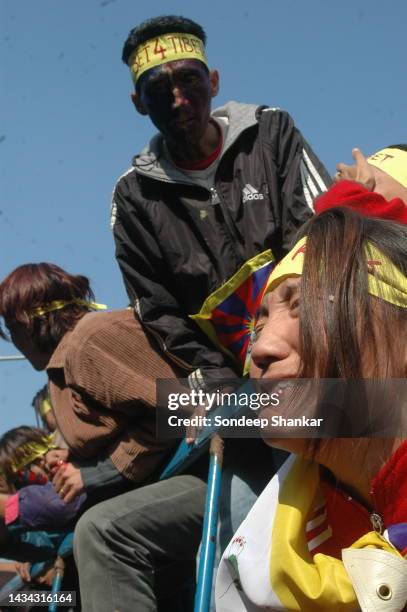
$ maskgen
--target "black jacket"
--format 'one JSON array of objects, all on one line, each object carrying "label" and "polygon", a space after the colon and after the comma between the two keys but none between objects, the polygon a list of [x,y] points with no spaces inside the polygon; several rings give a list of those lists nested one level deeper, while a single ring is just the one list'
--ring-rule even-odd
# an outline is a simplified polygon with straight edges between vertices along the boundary
[{"label": "black jacket", "polygon": [[246,261],[270,247],[278,260],[286,253],[297,230],[312,214],[312,200],[330,184],[329,175],[295,126],[289,114],[281,110],[231,102],[213,113],[214,118],[226,118],[229,126],[216,174],[214,187],[210,190],[198,185],[188,176],[174,166],[163,153],[163,139],[158,134],[143,152],[133,160],[133,167],[118,180],[113,196],[112,209],[112,225],[116,247],[116,255],[130,299],[143,323],[155,336],[166,353],[189,372],[191,385],[198,386],[205,377],[221,378],[236,375],[236,367],[211,342],[188,316],[198,312],[205,298],[232,276]]}]

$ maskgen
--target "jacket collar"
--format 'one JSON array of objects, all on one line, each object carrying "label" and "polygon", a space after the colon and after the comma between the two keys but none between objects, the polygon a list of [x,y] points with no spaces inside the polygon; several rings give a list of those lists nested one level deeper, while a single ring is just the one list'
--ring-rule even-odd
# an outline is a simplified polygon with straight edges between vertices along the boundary
[{"label": "jacket collar", "polygon": [[[169,183],[181,183],[194,185],[196,183],[173,164],[163,153],[163,147],[164,141],[161,134],[157,133],[150,141],[148,145],[143,149],[141,153],[133,158],[133,165],[137,173],[161,181]],[[257,124],[256,112],[259,106],[255,105],[242,104],[232,101],[221,107],[214,110],[211,115],[214,120],[226,120],[228,124],[228,128],[227,135],[221,155],[221,158],[225,153],[236,141],[243,131]]]},{"label": "jacket collar", "polygon": [[71,331],[66,332],[58,344],[51,357],[46,367],[46,372],[50,369],[64,368],[65,364],[68,347],[69,343],[69,339],[72,333],[72,329]]}]

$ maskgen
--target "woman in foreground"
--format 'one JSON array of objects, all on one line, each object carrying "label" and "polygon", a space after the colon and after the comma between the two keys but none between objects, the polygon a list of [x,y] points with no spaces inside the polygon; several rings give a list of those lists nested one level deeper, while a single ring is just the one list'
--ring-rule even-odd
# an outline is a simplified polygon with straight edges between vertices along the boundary
[{"label": "woman in foreground", "polygon": [[[392,437],[304,439],[267,439],[266,443],[295,452],[272,480],[240,527],[223,555],[217,578],[216,603],[218,612],[267,609],[312,611],[317,610],[403,610],[407,601],[407,445],[402,423],[407,406],[398,405],[399,431],[393,431]],[[252,352],[251,377],[263,379],[315,378],[366,379],[404,379],[407,372],[407,228],[399,224],[366,218],[346,210],[334,209],[312,219],[304,226],[302,239],[272,273],[256,330],[257,337]]]}]

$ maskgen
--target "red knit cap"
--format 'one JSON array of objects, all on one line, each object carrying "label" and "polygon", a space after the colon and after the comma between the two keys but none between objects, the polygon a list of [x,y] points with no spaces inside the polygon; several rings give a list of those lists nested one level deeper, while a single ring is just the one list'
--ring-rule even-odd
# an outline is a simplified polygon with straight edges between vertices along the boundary
[{"label": "red knit cap", "polygon": [[399,198],[388,201],[380,194],[370,191],[359,183],[353,181],[341,180],[316,199],[314,203],[315,213],[319,214],[331,208],[344,206],[354,209],[360,214],[366,216],[386,219],[398,222],[403,224],[407,224],[407,205]]}]

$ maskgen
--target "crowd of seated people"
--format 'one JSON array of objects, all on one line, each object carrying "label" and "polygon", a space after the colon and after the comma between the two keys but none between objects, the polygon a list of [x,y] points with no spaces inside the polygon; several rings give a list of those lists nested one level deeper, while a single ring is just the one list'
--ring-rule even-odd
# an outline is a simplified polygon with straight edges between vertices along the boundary
[{"label": "crowd of seated people", "polygon": [[[104,498],[119,507],[127,489],[150,489],[177,442],[155,440],[155,379],[180,376],[174,367],[160,356],[130,310],[91,314],[96,305],[86,277],[71,275],[53,264],[28,264],[16,270],[0,284],[0,313],[12,340],[36,369],[46,369],[50,383],[35,397],[34,406],[47,430],[22,426],[5,433],[0,440],[0,466],[2,485],[0,496],[1,547],[8,559],[12,548],[19,563],[4,564],[5,577],[17,572],[28,582],[31,558],[24,558],[24,535],[33,532],[65,533],[73,529],[80,514]],[[404,557],[407,550],[405,491],[406,454],[402,430],[392,437],[320,440],[265,438],[265,442],[292,453],[259,498],[224,552],[217,579],[217,610],[252,610],[271,606],[286,610],[365,609],[377,597],[407,597],[397,576],[406,574]],[[264,381],[285,378],[404,379],[407,373],[407,308],[406,203],[379,185],[376,168],[355,151],[355,167],[340,165],[343,178],[337,177],[336,184],[316,201],[317,215],[305,224],[297,237],[300,241],[270,275],[255,329],[256,336],[251,353],[250,377]],[[158,563],[160,571],[177,576],[184,603],[188,581],[183,585],[182,571],[188,576],[200,539],[202,518],[187,506],[191,521],[179,529],[190,541],[185,557],[177,560],[175,573]],[[362,581],[360,568],[373,571],[384,553],[391,558],[391,568],[373,594],[370,575]],[[192,491],[205,498],[205,475],[201,469],[189,473],[184,504]],[[163,589],[157,605],[181,606],[174,594],[178,589]],[[308,523],[324,524],[323,537],[310,546]],[[353,559],[355,551],[378,551],[377,559],[371,554]],[[37,291],[27,293],[26,287],[34,278]],[[49,584],[51,573],[40,578],[37,585]],[[383,522],[378,526],[371,523],[373,513]]]},{"label": "crowd of seated people", "polygon": [[[129,32],[122,54],[133,81],[132,101],[138,114],[149,117],[159,131],[115,185],[111,218],[116,254],[132,308],[109,311],[96,302],[87,276],[68,272],[54,263],[29,263],[19,266],[0,282],[0,337],[11,341],[37,371],[46,371],[47,383],[32,402],[41,428],[17,426],[0,439],[0,553],[5,559],[3,581],[17,572],[26,584],[31,581],[30,564],[57,550],[67,533],[74,531],[70,579],[83,612],[187,612],[193,609],[197,556],[204,518],[208,467],[205,454],[178,475],[160,481],[160,474],[176,449],[178,440],[157,435],[158,398],[157,381],[164,378],[178,392],[185,378],[191,391],[222,389],[250,375],[254,389],[277,381],[282,410],[302,411],[304,395],[292,393],[286,379],[404,381],[407,373],[407,254],[407,145],[391,145],[366,159],[358,149],[353,149],[354,165],[339,163],[332,187],[329,175],[287,112],[277,108],[230,102],[211,113],[211,102],[219,90],[219,72],[210,68],[205,54],[206,34],[200,25],[184,17],[164,16],[151,19]],[[340,415],[359,435],[331,428],[328,435],[285,437],[267,430],[255,439],[226,440],[218,533],[222,555],[216,580],[216,610],[239,612],[267,609],[307,611],[392,609],[401,611],[407,603],[407,488],[407,453],[403,427],[403,385],[392,410],[397,416],[387,437],[369,435],[354,423],[356,413],[371,422],[368,382],[363,401],[340,405]],[[30,586],[48,588],[56,571],[52,562]],[[319,386],[306,403],[319,418],[322,405]],[[191,444],[198,433],[185,432]],[[193,415],[209,408],[202,403]]]},{"label": "crowd of seated people", "polygon": [[[1,546],[5,555],[16,561],[15,565],[9,565],[8,570],[19,574],[26,583],[30,582],[30,567],[32,563],[43,560],[52,562],[49,568],[39,576],[37,584],[50,588],[54,575],[53,558],[49,559],[50,550],[57,551],[58,545],[73,528],[86,498],[86,494],[81,495],[71,502],[66,503],[60,499],[52,483],[53,474],[46,466],[46,455],[54,447],[53,436],[44,430],[27,426],[20,426],[5,433],[0,440],[0,472],[4,485],[0,494],[0,522],[2,530]],[[78,586],[74,564],[70,562],[63,585]]]}]

